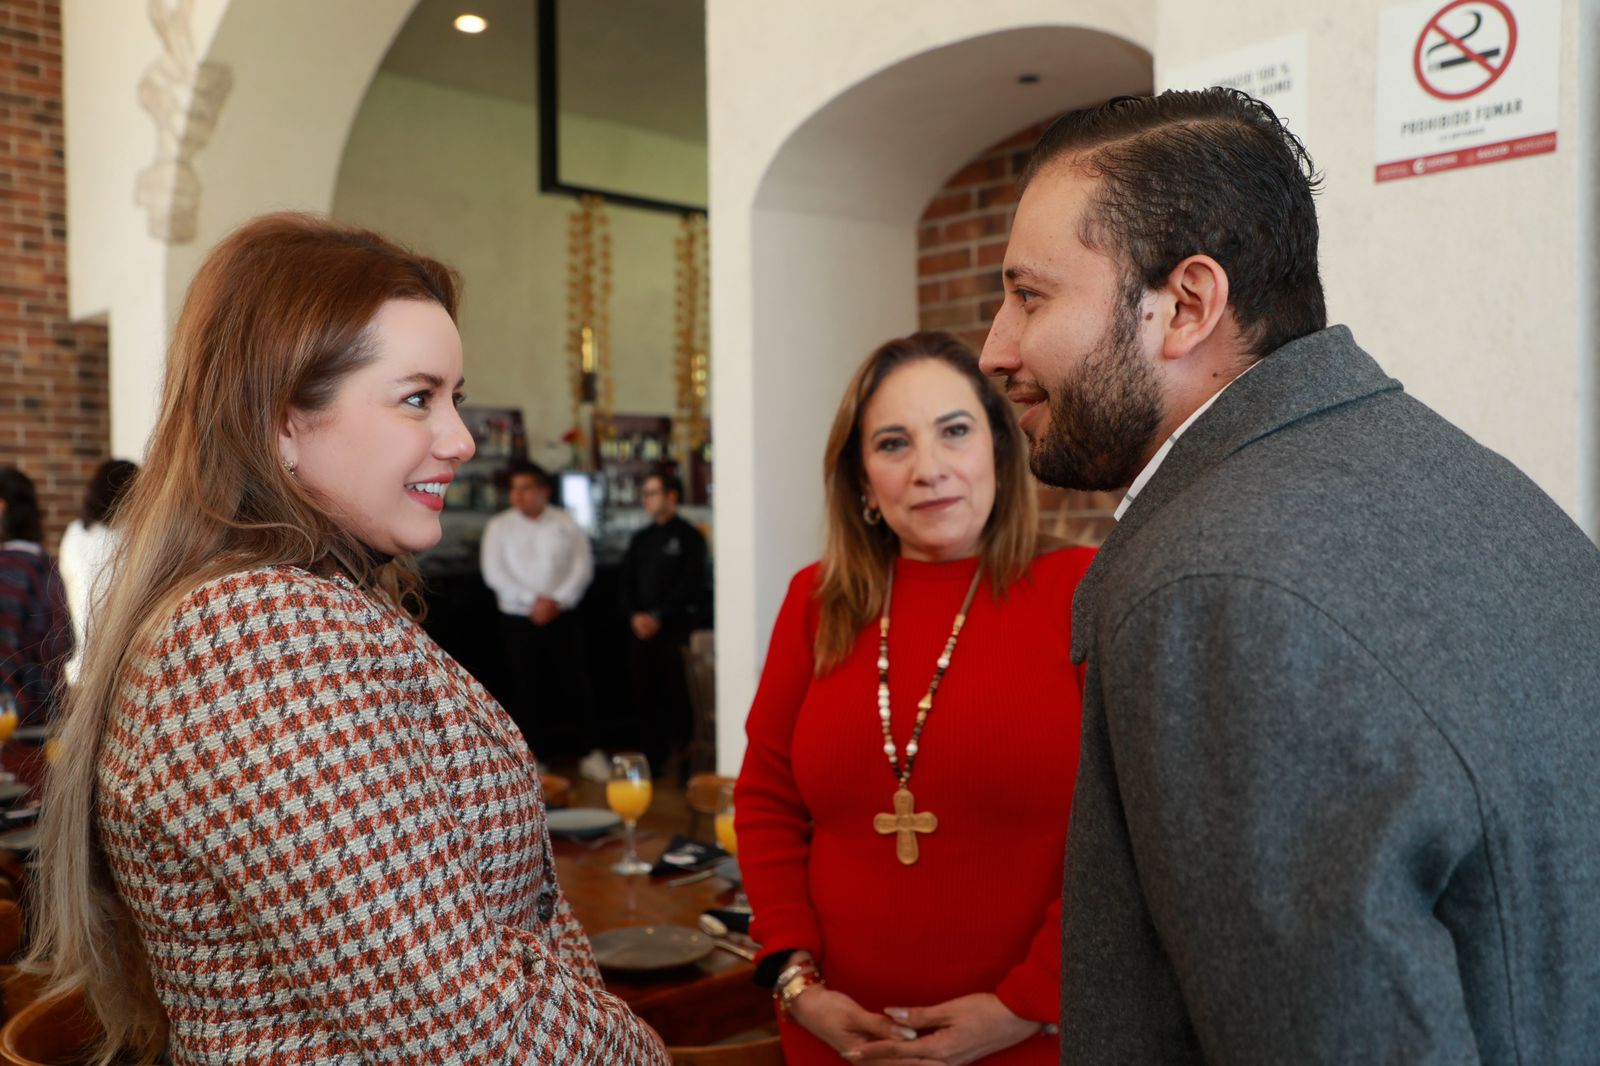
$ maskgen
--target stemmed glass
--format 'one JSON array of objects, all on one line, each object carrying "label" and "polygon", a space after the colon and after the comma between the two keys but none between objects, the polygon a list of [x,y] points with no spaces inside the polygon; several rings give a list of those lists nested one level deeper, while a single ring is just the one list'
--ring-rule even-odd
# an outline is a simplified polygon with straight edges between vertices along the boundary
[{"label": "stemmed glass", "polygon": [[608,806],[625,821],[625,852],[622,858],[610,868],[612,872],[624,875],[644,875],[650,872],[651,864],[640,859],[636,850],[636,822],[649,809],[653,791],[651,771],[646,757],[640,753],[630,752],[613,755],[606,793]]},{"label": "stemmed glass", "polygon": [[[4,746],[11,737],[18,726],[19,718],[14,696],[10,692],[0,691],[0,755],[3,755]],[[0,783],[10,783],[18,780],[14,773],[0,765]]]},{"label": "stemmed glass", "polygon": [[737,841],[734,823],[734,787],[732,783],[723,784],[720,790],[717,810],[713,820],[717,844],[730,855],[737,855]]},{"label": "stemmed glass", "polygon": [[[735,827],[734,784],[730,782],[723,785],[720,790],[717,810],[714,819],[715,834],[719,846],[731,856],[737,856],[737,838]],[[734,899],[729,909],[734,910],[749,910],[748,899],[743,890],[741,881],[737,887]]]}]

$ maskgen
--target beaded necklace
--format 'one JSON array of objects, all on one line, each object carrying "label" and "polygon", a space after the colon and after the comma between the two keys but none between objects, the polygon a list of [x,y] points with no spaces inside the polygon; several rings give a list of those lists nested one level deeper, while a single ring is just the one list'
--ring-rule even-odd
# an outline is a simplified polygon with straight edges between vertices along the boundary
[{"label": "beaded necklace", "polygon": [[906,746],[904,761],[899,760],[892,734],[888,673],[889,655],[890,604],[893,590],[893,574],[891,570],[880,622],[880,646],[878,660],[878,710],[884,738],[883,749],[899,785],[893,796],[894,812],[874,815],[874,830],[882,835],[895,834],[897,857],[902,864],[911,865],[917,861],[919,852],[917,835],[933,832],[937,827],[937,817],[930,812],[915,812],[915,796],[908,787],[919,748],[920,739],[938,688],[949,665],[981,578],[981,564],[974,574],[925,694],[917,704],[918,709],[912,735]]}]

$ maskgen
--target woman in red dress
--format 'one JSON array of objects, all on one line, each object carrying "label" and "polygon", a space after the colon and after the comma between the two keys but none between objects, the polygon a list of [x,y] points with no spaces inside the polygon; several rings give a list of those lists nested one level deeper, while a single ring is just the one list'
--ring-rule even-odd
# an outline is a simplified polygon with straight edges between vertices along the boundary
[{"label": "woman in red dress", "polygon": [[856,373],[838,410],[825,457],[828,526],[824,558],[795,576],[778,619],[747,728],[748,748],[735,794],[740,860],[764,952],[757,975],[773,981],[783,1014],[784,1051],[791,1066],[851,1059],[1014,1066],[1057,1063],[1061,870],[1078,749],[1081,681],[1069,659],[1071,596],[1093,553],[1087,549],[1039,551],[1026,445],[1010,407],[985,381],[971,352],[948,334],[921,333],[885,344]]}]

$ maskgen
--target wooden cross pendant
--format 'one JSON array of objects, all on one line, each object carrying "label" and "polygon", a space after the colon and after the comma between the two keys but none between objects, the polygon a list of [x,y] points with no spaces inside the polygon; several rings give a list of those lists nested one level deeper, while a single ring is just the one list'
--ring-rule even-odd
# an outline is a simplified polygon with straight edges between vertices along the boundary
[{"label": "wooden cross pendant", "polygon": [[937,817],[929,812],[913,813],[915,802],[913,794],[907,789],[901,788],[894,793],[893,799],[894,813],[881,813],[874,816],[874,828],[880,834],[897,834],[896,850],[898,859],[902,864],[909,865],[916,863],[919,853],[917,833],[932,833],[937,827]]}]

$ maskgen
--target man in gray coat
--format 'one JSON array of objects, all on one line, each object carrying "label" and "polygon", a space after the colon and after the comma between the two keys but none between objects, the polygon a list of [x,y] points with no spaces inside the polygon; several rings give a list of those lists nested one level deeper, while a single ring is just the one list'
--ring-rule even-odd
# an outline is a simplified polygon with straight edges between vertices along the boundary
[{"label": "man in gray coat", "polygon": [[1515,468],[1410,397],[1338,326],[1325,325],[1310,159],[1264,105],[1226,89],[1119,100],[1062,118],[1043,138],[1029,165],[1005,263],[1007,293],[982,358],[988,372],[1006,375],[1043,480],[1086,490],[1131,486],[1115,529],[1079,589],[1073,611],[1073,657],[1085,664],[1084,724],[1065,882],[1062,1062],[1101,1064],[1571,1064],[1600,1062],[1600,552],[1552,501]]}]

